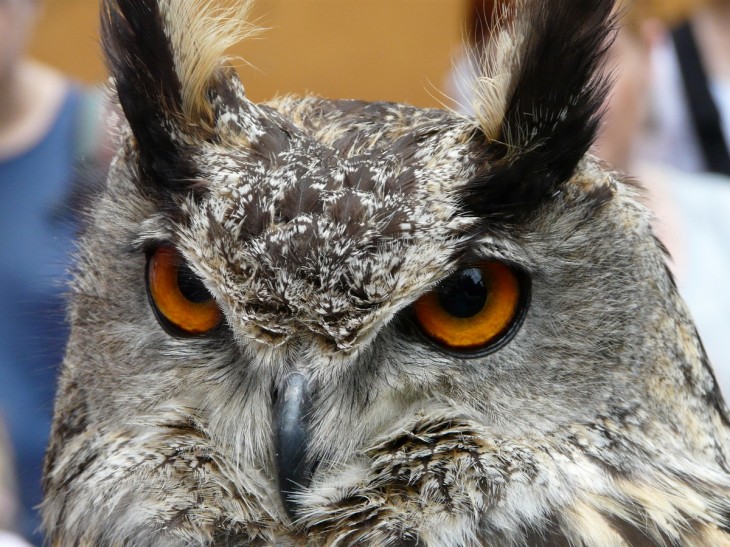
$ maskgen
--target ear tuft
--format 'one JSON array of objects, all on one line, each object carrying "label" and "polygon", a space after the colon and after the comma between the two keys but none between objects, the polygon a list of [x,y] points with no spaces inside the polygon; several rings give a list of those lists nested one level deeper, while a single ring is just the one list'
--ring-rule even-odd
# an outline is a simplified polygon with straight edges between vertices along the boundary
[{"label": "ear tuft", "polygon": [[180,3],[173,9],[168,7],[165,13],[168,22],[167,29],[175,60],[175,69],[182,86],[182,111],[183,119],[192,121],[211,131],[215,122],[208,92],[219,70],[228,60],[224,55],[226,50],[239,41],[257,34],[260,30],[246,19],[252,2],[247,1],[239,2],[234,7],[222,8],[215,8],[210,0],[186,0]]},{"label": "ear tuft", "polygon": [[221,85],[221,70],[226,63],[225,50],[238,40],[255,32],[254,27],[245,20],[250,5],[249,1],[238,2],[231,8],[213,8],[209,0],[103,0],[101,12],[101,35],[106,58],[123,110],[139,146],[142,166],[162,180],[181,178],[175,174],[185,162],[184,148],[212,137],[216,123],[210,92]]},{"label": "ear tuft", "polygon": [[486,138],[484,168],[470,185],[464,200],[467,209],[476,215],[511,217],[535,208],[571,176],[595,139],[609,85],[608,78],[600,68],[615,34],[615,22],[612,16],[613,0],[515,0],[510,10],[502,16],[503,26],[494,43],[495,50],[486,64],[485,75],[476,80],[475,109],[481,132]]},{"label": "ear tuft", "polygon": [[471,91],[472,107],[483,134],[490,140],[498,140],[501,136],[503,122],[505,118],[511,94],[514,90],[516,80],[515,76],[522,62],[519,54],[523,49],[523,44],[526,34],[517,24],[516,17],[519,9],[525,4],[524,0],[516,0],[512,2],[496,3],[492,26],[492,36],[488,47],[479,46],[470,52],[470,66],[480,67],[474,71]]},{"label": "ear tuft", "polygon": [[157,0],[111,0],[103,3],[101,9],[101,37],[106,58],[121,106],[137,141],[145,168],[155,172],[168,170],[176,163],[177,149],[172,138],[172,121],[175,112],[180,112],[182,103],[181,86],[175,70],[173,54],[165,32],[165,24]]}]

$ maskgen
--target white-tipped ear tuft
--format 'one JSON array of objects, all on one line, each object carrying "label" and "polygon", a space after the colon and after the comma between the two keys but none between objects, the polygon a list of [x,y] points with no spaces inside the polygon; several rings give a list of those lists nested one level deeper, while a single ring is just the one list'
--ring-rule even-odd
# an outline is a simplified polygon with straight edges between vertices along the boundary
[{"label": "white-tipped ear tuft", "polygon": [[524,49],[525,35],[530,25],[525,25],[519,15],[525,13],[525,0],[514,0],[513,2],[499,4],[495,7],[496,13],[494,19],[494,33],[487,47],[470,53],[474,61],[468,64],[477,71],[471,80],[473,83],[471,91],[473,111],[484,135],[491,141],[500,138],[503,122],[505,118],[511,94],[514,88],[515,74],[519,72],[522,59],[520,52]]},{"label": "white-tipped ear tuft", "polygon": [[[226,65],[225,50],[238,40],[257,31],[246,19],[250,4],[249,0],[228,0],[235,3],[234,7],[215,8],[211,0],[101,0],[101,35],[106,57],[122,108],[138,145],[141,168],[161,184],[179,185],[178,180],[190,179],[189,149],[216,137],[218,111],[213,110],[216,98],[222,95],[239,102],[243,100],[240,84]],[[241,93],[230,93],[234,87]]]},{"label": "white-tipped ear tuft", "polygon": [[224,7],[215,7],[213,0],[183,0],[178,2],[172,1],[160,2],[174,59],[175,70],[181,85],[182,111],[184,119],[210,127],[214,124],[212,108],[208,94],[209,88],[217,70],[223,66],[228,59],[225,55],[225,51],[240,40],[257,34],[261,30],[247,19],[252,2],[248,0],[236,0],[234,6]]}]

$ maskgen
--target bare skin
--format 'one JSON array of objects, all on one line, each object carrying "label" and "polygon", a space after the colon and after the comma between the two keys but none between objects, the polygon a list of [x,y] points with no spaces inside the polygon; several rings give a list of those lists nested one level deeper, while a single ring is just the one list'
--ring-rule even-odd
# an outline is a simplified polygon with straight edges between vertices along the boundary
[{"label": "bare skin", "polygon": [[32,61],[23,61],[16,67],[12,78],[0,84],[0,159],[13,157],[29,149],[41,139],[47,132],[62,104],[67,84],[60,74],[49,68]]},{"label": "bare skin", "polygon": [[39,3],[33,0],[5,0],[0,3],[0,160],[13,157],[32,147],[46,134],[62,104],[67,84],[63,77],[53,69],[23,58],[23,51],[32,28],[40,12]]}]

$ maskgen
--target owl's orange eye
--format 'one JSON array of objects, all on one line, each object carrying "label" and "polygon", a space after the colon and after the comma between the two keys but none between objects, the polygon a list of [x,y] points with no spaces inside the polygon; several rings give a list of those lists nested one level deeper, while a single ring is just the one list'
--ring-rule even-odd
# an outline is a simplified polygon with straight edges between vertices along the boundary
[{"label": "owl's orange eye", "polygon": [[513,269],[499,262],[485,262],[478,266],[460,270],[445,281],[435,290],[419,298],[413,305],[415,318],[422,331],[432,340],[449,349],[460,351],[475,351],[490,348],[504,339],[523,315],[526,299],[520,277]]},{"label": "owl's orange eye", "polygon": [[158,319],[164,328],[175,335],[192,336],[207,333],[219,325],[222,319],[222,312],[200,280],[190,269],[177,251],[170,246],[165,245],[157,248],[149,255],[147,266],[147,284],[149,297]]}]

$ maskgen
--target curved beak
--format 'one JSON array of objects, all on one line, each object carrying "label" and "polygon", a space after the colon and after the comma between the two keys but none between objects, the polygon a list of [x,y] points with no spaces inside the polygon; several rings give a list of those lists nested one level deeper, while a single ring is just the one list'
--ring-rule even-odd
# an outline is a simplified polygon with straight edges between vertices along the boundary
[{"label": "curved beak", "polygon": [[285,510],[291,520],[295,520],[298,504],[294,499],[297,492],[308,487],[311,482],[316,463],[309,460],[308,455],[310,436],[308,420],[312,404],[308,383],[305,377],[297,372],[288,376],[279,392],[274,406],[275,457],[276,473],[280,497]]}]

